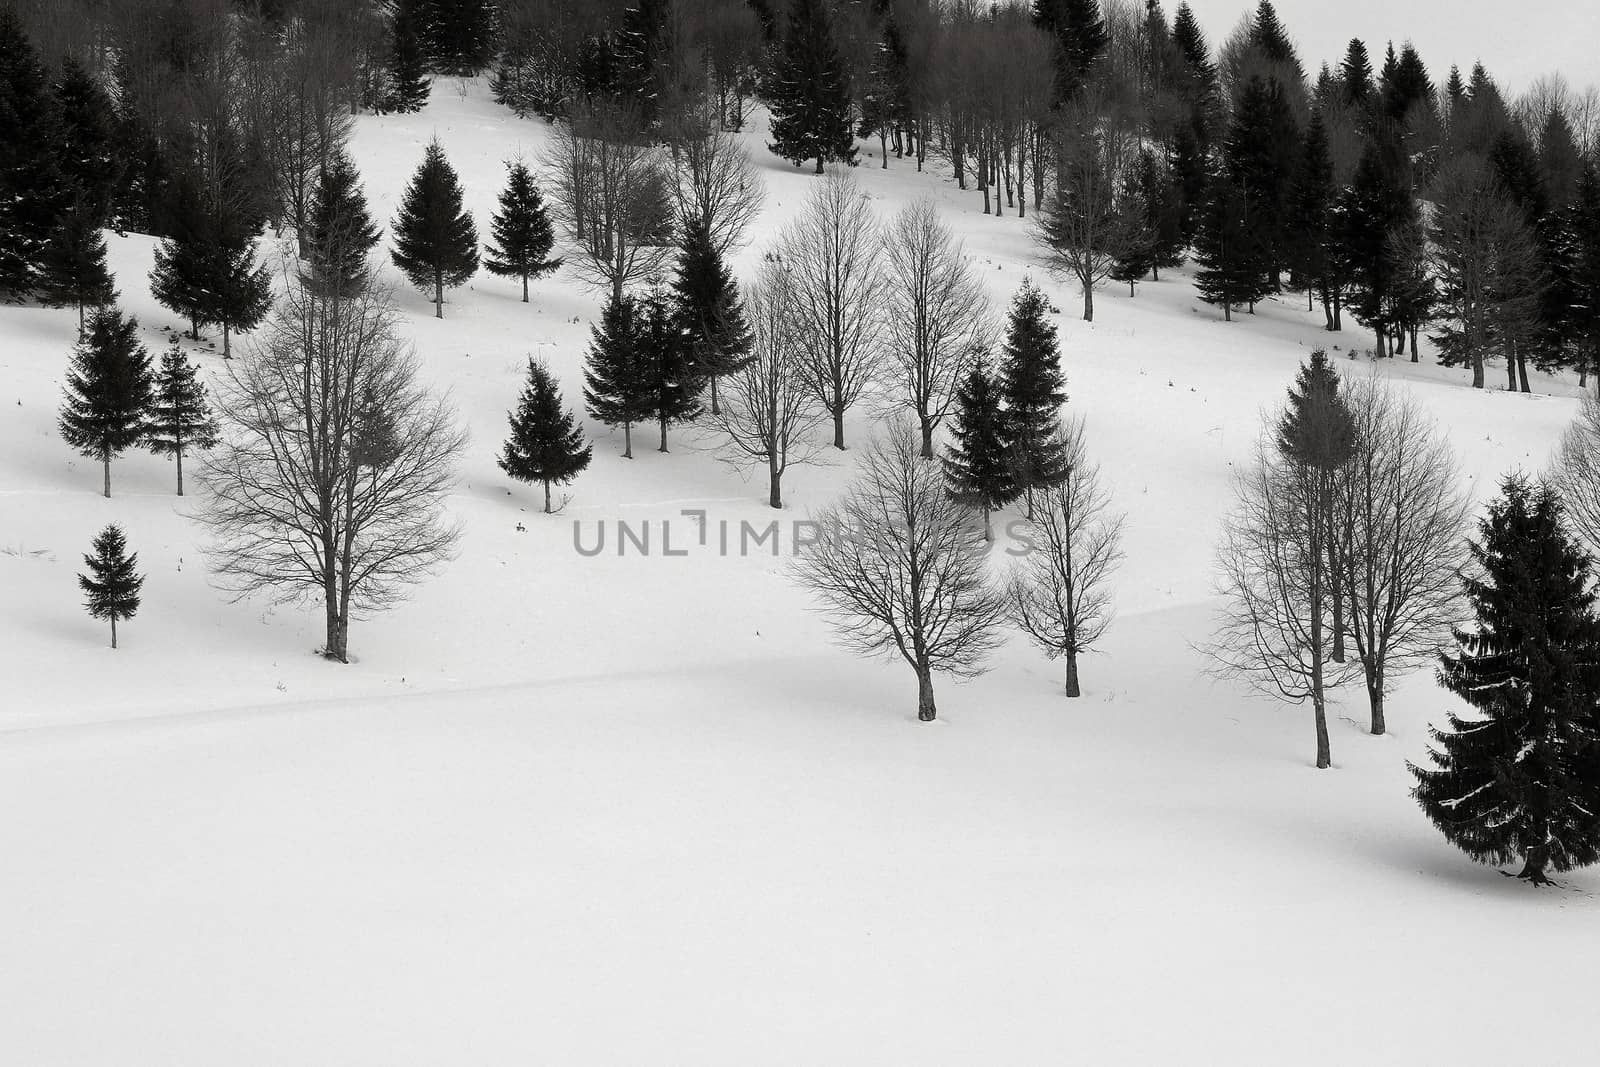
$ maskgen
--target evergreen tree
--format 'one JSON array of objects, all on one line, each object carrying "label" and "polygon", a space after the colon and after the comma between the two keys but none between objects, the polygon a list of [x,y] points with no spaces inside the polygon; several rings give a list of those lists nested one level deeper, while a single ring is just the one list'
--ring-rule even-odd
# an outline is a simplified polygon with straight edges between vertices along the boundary
[{"label": "evergreen tree", "polygon": [[1198,156],[1210,145],[1220,99],[1218,70],[1210,55],[1210,50],[1198,21],[1186,2],[1177,8],[1172,27],[1172,40],[1181,58],[1183,76],[1178,93],[1188,106],[1189,118],[1186,128],[1195,140],[1195,151]]},{"label": "evergreen tree", "polygon": [[321,169],[308,223],[309,232],[304,243],[310,281],[314,288],[327,293],[355,294],[365,287],[370,275],[369,255],[382,236],[370,216],[358,174],[352,162],[342,148],[336,148]]},{"label": "evergreen tree", "polygon": [[542,363],[530,359],[527,382],[516,411],[509,416],[511,432],[498,463],[501,469],[516,480],[542,483],[544,490],[544,513],[551,513],[551,485],[566,485],[589,465],[592,453],[570,411],[563,408],[558,387],[549,371]]},{"label": "evergreen tree", "polygon": [[148,354],[137,338],[137,321],[125,318],[113,307],[98,309],[90,319],[85,337],[77,346],[69,371],[58,426],[63,439],[87,458],[102,461],[104,472],[104,496],[111,496],[110,463],[115,456],[145,439],[152,388]]},{"label": "evergreen tree", "polygon": [[495,8],[493,0],[427,0],[421,5],[425,16],[423,34],[434,70],[442,74],[464,77],[475,77],[487,66],[495,51]]},{"label": "evergreen tree", "polygon": [[57,164],[60,141],[60,126],[56,106],[43,68],[11,4],[0,5],[0,146],[5,146],[0,153],[0,296],[25,297],[34,289],[44,249],[72,192]]},{"label": "evergreen tree", "polygon": [[106,261],[107,247],[98,222],[96,210],[88,195],[80,192],[63,215],[42,252],[37,295],[46,303],[76,306],[81,334],[85,326],[85,308],[101,306],[111,302],[116,295]]},{"label": "evergreen tree", "polygon": [[1106,52],[1110,44],[1110,34],[1102,17],[1098,0],[1033,0],[1033,16],[1035,24],[1050,34],[1055,44],[1056,67],[1055,99],[1059,104],[1075,99],[1089,80],[1092,67]]},{"label": "evergreen tree", "polygon": [[231,360],[231,333],[252,330],[264,319],[272,304],[271,278],[267,267],[258,263],[257,240],[253,235],[236,231],[225,232],[215,248],[214,303],[209,319],[223,328],[223,357]]},{"label": "evergreen tree", "polygon": [[427,103],[431,90],[428,74],[428,61],[422,34],[428,0],[398,0],[392,22],[387,66],[388,88],[385,110],[395,113],[409,113],[420,111]]},{"label": "evergreen tree", "polygon": [[171,207],[170,234],[156,250],[151,278],[152,293],[162,305],[190,320],[189,337],[198,339],[201,326],[213,324],[224,327],[224,356],[231,358],[231,333],[254,328],[270,309],[271,281],[266,267],[257,263],[257,236],[225,190],[215,190],[207,197],[193,174],[179,177],[176,200]]},{"label": "evergreen tree", "polygon": [[1364,114],[1370,108],[1374,94],[1373,71],[1369,53],[1364,43],[1359,38],[1352,38],[1348,45],[1346,55],[1340,66],[1339,75],[1342,103]]},{"label": "evergreen tree", "polygon": [[1034,489],[1058,485],[1066,475],[1060,444],[1060,408],[1067,401],[1056,327],[1049,319],[1049,304],[1043,292],[1027,278],[1012,301],[998,380],[999,393],[1004,405],[1004,435],[1011,450],[1012,482],[1015,491],[1030,494]]},{"label": "evergreen tree", "polygon": [[1245,195],[1248,224],[1268,261],[1266,269],[1275,282],[1287,258],[1289,241],[1287,224],[1290,192],[1299,156],[1300,140],[1297,125],[1286,94],[1277,80],[1252,77],[1243,91],[1231,125],[1224,153],[1229,176]]},{"label": "evergreen tree", "polygon": [[57,157],[62,175],[78,196],[84,197],[96,226],[103,226],[110,217],[112,197],[121,181],[125,164],[119,154],[116,108],[110,97],[81,63],[69,56],[62,61],[61,71],[53,89],[60,122],[60,143]]},{"label": "evergreen tree", "polygon": [[1248,305],[1253,312],[1254,303],[1271,292],[1269,273],[1270,258],[1248,215],[1248,200],[1242,188],[1225,174],[1217,173],[1209,182],[1207,196],[1198,224],[1195,246],[1198,269],[1195,276],[1196,286],[1204,301],[1224,309],[1225,321],[1232,322],[1232,309],[1239,304]]},{"label": "evergreen tree", "polygon": [[1418,781],[1412,794],[1445,837],[1479,863],[1505,864],[1520,859],[1524,865],[1519,877],[1538,885],[1548,882],[1547,870],[1566,871],[1600,860],[1600,724],[1595,709],[1600,697],[1600,633],[1588,560],[1566,530],[1556,491],[1512,476],[1480,525],[1480,540],[1470,546],[1480,573],[1463,581],[1477,620],[1475,631],[1456,630],[1457,653],[1442,655],[1439,682],[1472,706],[1478,716],[1469,720],[1450,713],[1448,730],[1433,728],[1432,768],[1409,767]]},{"label": "evergreen tree", "polygon": [[1015,466],[1005,418],[1000,406],[1000,389],[985,362],[980,358],[955,390],[955,417],[942,465],[946,488],[952,498],[983,513],[985,540],[993,540],[991,514],[1016,498]]},{"label": "evergreen tree", "polygon": [[1321,110],[1313,112],[1305,137],[1301,155],[1288,198],[1286,215],[1287,261],[1293,283],[1321,297],[1328,330],[1334,329],[1334,273],[1333,224],[1336,202],[1333,164],[1327,132]]},{"label": "evergreen tree", "polygon": [[176,180],[173,201],[169,209],[168,234],[155,251],[153,268],[150,277],[152,294],[159,303],[190,321],[190,338],[198,339],[203,316],[207,312],[206,289],[211,277],[211,265],[207,240],[208,223],[197,185],[192,175],[184,174]]},{"label": "evergreen tree", "polygon": [[1128,217],[1131,236],[1111,276],[1115,280],[1127,282],[1132,296],[1135,283],[1147,272],[1154,281],[1159,281],[1159,269],[1181,265],[1184,240],[1181,230],[1181,192],[1175,185],[1162,159],[1150,148],[1141,152],[1138,165],[1126,178],[1122,200],[1124,213]]},{"label": "evergreen tree", "polygon": [[1177,204],[1177,224],[1181,248],[1187,248],[1193,245],[1204,209],[1209,181],[1207,158],[1198,135],[1189,127],[1181,125],[1176,134],[1172,145],[1168,150],[1168,168]]},{"label": "evergreen tree", "polygon": [[654,394],[651,382],[651,369],[644,350],[642,313],[638,303],[632,296],[612,296],[594,330],[586,361],[584,397],[590,416],[607,425],[624,427],[624,458],[632,459],[631,426],[651,417]]},{"label": "evergreen tree", "polygon": [[1395,235],[1406,230],[1417,219],[1417,205],[1392,169],[1384,164],[1382,145],[1369,139],[1350,186],[1342,193],[1340,214],[1341,230],[1339,240],[1348,277],[1351,310],[1375,332],[1378,357],[1389,356],[1390,304],[1399,268]]},{"label": "evergreen tree", "polygon": [[561,258],[548,258],[554,242],[554,234],[539,190],[525,164],[519,161],[509,165],[508,185],[499,198],[499,211],[491,217],[491,231],[493,242],[486,250],[484,265],[491,273],[504,277],[521,278],[523,302],[529,302],[529,280],[554,271],[561,265]]},{"label": "evergreen tree", "polygon": [[1575,203],[1570,214],[1571,254],[1574,267],[1571,276],[1574,289],[1572,326],[1583,347],[1583,362],[1579,365],[1592,373],[1600,374],[1600,174],[1593,163],[1587,163],[1580,174]]},{"label": "evergreen tree", "polygon": [[772,152],[797,164],[815,157],[817,174],[823,173],[824,162],[836,161],[854,165],[856,156],[851,119],[851,87],[849,73],[835,37],[832,17],[826,0],[793,0],[789,15],[788,33],[784,36],[764,90],[771,114]]},{"label": "evergreen tree", "polygon": [[717,389],[718,378],[737,372],[750,362],[753,339],[745,317],[736,282],[716,248],[704,220],[695,219],[683,227],[683,236],[673,294],[674,311],[697,378],[709,382],[712,415],[720,414]]},{"label": "evergreen tree", "polygon": [[171,456],[176,460],[177,496],[183,496],[183,459],[194,450],[212,448],[218,440],[218,429],[208,402],[204,384],[198,380],[196,370],[175,339],[163,356],[155,381],[149,414],[147,443],[153,454]]},{"label": "evergreen tree", "polygon": [[649,391],[650,413],[660,426],[659,452],[668,452],[667,434],[670,424],[692,421],[702,413],[698,395],[704,387],[687,338],[667,301],[654,294],[645,300],[641,312],[639,339]]},{"label": "evergreen tree", "polygon": [[672,43],[669,39],[669,23],[672,17],[671,0],[635,0],[622,14],[614,45],[615,89],[637,108],[640,121],[648,128],[659,120],[664,93],[663,77],[667,72],[661,69],[670,65]]},{"label": "evergreen tree", "polygon": [[93,554],[83,556],[89,573],[78,575],[79,584],[86,597],[85,605],[92,618],[109,620],[111,628],[111,648],[117,648],[117,621],[134,617],[140,605],[140,594],[144,578],[136,572],[137,554],[127,555],[125,537],[120,528],[113,524],[108,526],[93,540]]},{"label": "evergreen tree", "polygon": [[1318,348],[1300,369],[1288,395],[1288,403],[1277,425],[1276,444],[1279,452],[1292,463],[1331,475],[1343,467],[1352,457],[1357,443],[1354,417],[1343,398],[1339,374],[1324,350]]},{"label": "evergreen tree", "polygon": [[429,144],[422,162],[404,194],[401,209],[392,228],[396,238],[392,259],[416,288],[432,292],[438,318],[442,318],[444,288],[462,285],[477,271],[478,234],[470,214],[462,207],[462,192],[457,176],[445,157],[437,138]]}]

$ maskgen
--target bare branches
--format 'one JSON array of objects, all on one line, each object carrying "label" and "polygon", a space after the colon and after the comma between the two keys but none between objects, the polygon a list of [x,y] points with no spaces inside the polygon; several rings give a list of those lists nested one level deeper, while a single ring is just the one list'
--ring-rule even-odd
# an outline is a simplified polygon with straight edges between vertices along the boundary
[{"label": "bare branches", "polygon": [[679,144],[676,151],[677,179],[675,191],[679,222],[686,226],[697,220],[704,225],[717,252],[724,257],[745,243],[747,229],[759,213],[765,199],[765,185],[736,137],[717,128],[708,115],[702,115],[699,127]]},{"label": "bare branches", "polygon": [[987,655],[1000,642],[999,628],[1007,604],[988,579],[983,543],[974,537],[973,515],[945,493],[938,467],[920,459],[916,432],[907,422],[896,422],[862,461],[860,475],[838,504],[816,516],[819,537],[796,562],[796,578],[816,595],[846,645],[862,655],[900,657],[915,670],[919,683],[919,718],[929,722],[937,716],[931,678],[936,671],[967,678],[982,672]]},{"label": "bare branches", "polygon": [[1036,493],[1033,518],[1027,530],[1033,549],[1014,567],[1007,587],[1013,618],[1021,630],[1052,659],[1066,658],[1066,696],[1079,697],[1078,655],[1096,644],[1113,618],[1108,578],[1124,557],[1120,545],[1125,516],[1110,511],[1110,496],[1101,482],[1098,465],[1089,462],[1084,448],[1082,419],[1074,417],[1063,428],[1059,441],[1068,474],[1063,482]]},{"label": "bare branches", "polygon": [[1566,514],[1574,531],[1592,557],[1600,558],[1600,399],[1589,395],[1561,440],[1550,478],[1561,495]]},{"label": "bare branches", "polygon": [[922,456],[933,459],[933,432],[953,407],[956,383],[975,357],[993,342],[994,326],[984,288],[968,266],[962,245],[941,220],[934,202],[924,199],[905,208],[893,221],[885,235],[887,291],[887,330],[896,401],[914,412],[920,427]]},{"label": "bare branches", "polygon": [[197,516],[212,534],[211,563],[220,583],[241,596],[261,591],[280,601],[321,600],[326,613],[328,657],[346,659],[349,615],[389,607],[413,584],[449,558],[460,531],[442,518],[443,500],[454,485],[454,466],[465,439],[447,405],[417,385],[415,359],[397,336],[389,294],[377,289],[334,296],[304,288],[290,272],[286,297],[244,359],[233,365],[221,394],[224,442],[206,457],[202,478],[209,493]]}]

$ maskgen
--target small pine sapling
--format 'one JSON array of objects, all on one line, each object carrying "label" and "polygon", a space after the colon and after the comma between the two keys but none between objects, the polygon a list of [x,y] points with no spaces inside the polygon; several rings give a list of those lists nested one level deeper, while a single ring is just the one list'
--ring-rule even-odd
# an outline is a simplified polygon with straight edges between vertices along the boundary
[{"label": "small pine sapling", "polygon": [[544,513],[552,513],[551,486],[567,484],[589,466],[593,452],[570,410],[563,407],[558,387],[547,366],[530,359],[527,380],[516,411],[509,414],[510,433],[497,464],[512,478],[526,482],[541,482],[544,490]]},{"label": "small pine sapling", "polygon": [[198,380],[195,368],[175,340],[164,354],[155,380],[153,400],[150,411],[148,445],[153,454],[172,456],[176,462],[178,496],[184,496],[183,461],[186,454],[215,446],[218,438],[218,429],[206,396],[205,385]]},{"label": "small pine sapling", "polygon": [[117,624],[119,620],[133,618],[140,604],[140,593],[144,578],[136,572],[137,554],[127,555],[124,534],[115,524],[106,527],[93,542],[93,554],[83,556],[89,573],[78,575],[79,584],[86,597],[85,605],[92,618],[108,620],[111,628],[111,648],[117,648]]}]

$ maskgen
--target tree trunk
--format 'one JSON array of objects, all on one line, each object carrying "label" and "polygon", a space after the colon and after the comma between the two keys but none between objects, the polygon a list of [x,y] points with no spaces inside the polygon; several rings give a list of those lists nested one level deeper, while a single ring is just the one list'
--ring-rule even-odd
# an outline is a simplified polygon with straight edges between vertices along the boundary
[{"label": "tree trunk", "polygon": [[631,423],[625,421],[624,425],[625,443],[625,450],[623,454],[623,458],[633,459],[631,444]]},{"label": "tree trunk", "polygon": [[833,414],[834,432],[834,439],[833,444],[835,448],[842,451],[846,449],[844,433],[844,411],[842,407],[835,407]]},{"label": "tree trunk", "polygon": [[1318,769],[1328,769],[1331,765],[1330,743],[1327,724],[1325,701],[1320,674],[1320,666],[1316,670],[1316,677],[1313,683],[1315,690],[1313,697],[1317,743],[1317,760],[1316,765]]},{"label": "tree trunk", "polygon": [[1411,362],[1415,363],[1419,362],[1419,331],[1416,327],[1410,331],[1411,345]]},{"label": "tree trunk", "polygon": [[1481,354],[1474,352],[1472,360],[1473,372],[1473,377],[1472,386],[1476,389],[1481,389],[1485,388],[1485,369]]},{"label": "tree trunk", "polygon": [[933,440],[934,426],[932,420],[926,417],[920,418],[922,442],[921,457],[930,460],[934,458]]},{"label": "tree trunk", "polygon": [[823,157],[820,153],[817,158],[815,173],[821,176],[824,172],[824,161]]},{"label": "tree trunk", "polygon": [[1370,719],[1370,733],[1376,736],[1383,735],[1387,732],[1384,711],[1384,682],[1381,670],[1370,654],[1364,658],[1364,664],[1371,712]]},{"label": "tree trunk", "polygon": [[118,648],[116,622],[116,618],[113,614],[110,619],[111,633],[111,647],[114,649]]},{"label": "tree trunk", "polygon": [[1065,695],[1069,698],[1077,698],[1081,696],[1077,656],[1076,652],[1068,651],[1065,656]]},{"label": "tree trunk", "polygon": [[436,308],[436,318],[442,319],[443,288],[442,281],[442,272],[436,270],[435,274],[436,290],[435,300]]},{"label": "tree trunk", "polygon": [[929,722],[934,721],[936,717],[936,710],[931,673],[931,669],[926,664],[917,666],[917,673],[919,689],[918,708],[918,717],[920,721]]},{"label": "tree trunk", "polygon": [[669,452],[667,438],[668,420],[664,418],[659,420],[660,432],[660,442],[658,451],[662,453]]},{"label": "tree trunk", "polygon": [[177,479],[177,495],[181,497],[184,495],[183,480],[183,449],[180,443],[175,452]]},{"label": "tree trunk", "polygon": [[718,375],[714,374],[710,376],[709,385],[711,402],[710,409],[711,416],[716,416],[720,415],[720,411],[717,385]]},{"label": "tree trunk", "polygon": [[1232,304],[1224,302],[1224,310],[1225,322],[1232,323]]},{"label": "tree trunk", "polygon": [[526,303],[529,302],[529,277],[525,272],[522,276],[522,302]]},{"label": "tree trunk", "polygon": [[231,329],[228,323],[223,323],[224,347],[223,354],[225,359],[231,359]]},{"label": "tree trunk", "polygon": [[324,657],[343,663],[347,663],[346,632],[345,624],[338,607],[338,597],[335,581],[330,574],[325,580],[325,642]]},{"label": "tree trunk", "polygon": [[769,505],[775,509],[782,509],[781,486],[781,473],[776,455],[769,455]]},{"label": "tree trunk", "polygon": [[1525,865],[1523,870],[1516,876],[1520,879],[1528,880],[1535,885],[1545,885],[1552,884],[1543,871],[1547,861],[1544,848],[1535,848],[1529,852],[1525,858]]},{"label": "tree trunk", "polygon": [[1083,285],[1083,298],[1084,308],[1083,321],[1088,322],[1093,322],[1094,315],[1093,288],[1090,284]]},{"label": "tree trunk", "polygon": [[110,455],[107,453],[103,455],[103,474],[104,478],[103,493],[104,497],[111,498]]},{"label": "tree trunk", "polygon": [[543,482],[544,494],[544,514],[552,514],[550,481],[546,480]]},{"label": "tree trunk", "polygon": [[1516,351],[1516,361],[1521,393],[1531,393],[1527,369],[1527,363],[1523,348],[1519,345]]}]

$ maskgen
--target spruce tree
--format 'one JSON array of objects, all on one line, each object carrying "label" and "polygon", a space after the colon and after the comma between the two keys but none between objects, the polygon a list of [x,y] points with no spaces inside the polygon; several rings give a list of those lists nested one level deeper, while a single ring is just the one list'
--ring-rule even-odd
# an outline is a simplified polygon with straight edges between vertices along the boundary
[{"label": "spruce tree", "polygon": [[97,310],[91,317],[84,338],[77,345],[68,375],[58,426],[63,439],[85,457],[103,462],[105,497],[111,497],[110,460],[145,439],[152,388],[148,354],[137,338],[137,320],[126,319],[113,306]]},{"label": "spruce tree", "polygon": [[1375,334],[1378,357],[1389,356],[1390,303],[1398,274],[1398,248],[1392,237],[1406,230],[1417,218],[1416,204],[1393,169],[1385,164],[1383,147],[1375,141],[1368,141],[1350,186],[1341,196],[1339,240],[1343,264],[1348,273],[1351,309]]},{"label": "spruce tree", "polygon": [[851,119],[851,87],[849,73],[835,37],[832,17],[827,0],[793,0],[789,15],[788,33],[784,36],[764,90],[771,114],[772,152],[797,164],[815,157],[817,174],[822,174],[825,162],[836,161],[854,165],[856,156]]},{"label": "spruce tree", "polygon": [[1248,215],[1248,200],[1243,190],[1224,173],[1216,173],[1209,182],[1207,197],[1198,221],[1195,247],[1198,269],[1195,276],[1196,286],[1204,302],[1223,307],[1225,320],[1231,322],[1234,307],[1243,303],[1251,307],[1270,292],[1269,267],[1270,258]]},{"label": "spruce tree", "polygon": [[673,295],[675,314],[692,362],[695,377],[709,382],[712,415],[720,414],[717,387],[718,378],[737,372],[750,362],[753,337],[746,322],[737,284],[716,248],[704,220],[691,220],[684,228]]},{"label": "spruce tree", "polygon": [[549,258],[555,237],[539,189],[525,164],[518,161],[509,165],[508,185],[499,198],[499,210],[491,219],[492,244],[487,247],[483,265],[492,273],[502,277],[521,278],[523,302],[529,302],[529,280],[554,271],[561,265],[561,258]]},{"label": "spruce tree", "polygon": [[1475,629],[1455,631],[1456,653],[1442,655],[1439,683],[1471,705],[1477,715],[1468,719],[1449,713],[1447,729],[1432,728],[1431,767],[1409,767],[1417,781],[1412,794],[1447,839],[1476,861],[1491,864],[1524,863],[1518,878],[1545,885],[1548,870],[1563,872],[1600,860],[1600,721],[1595,710],[1600,698],[1600,634],[1589,562],[1565,528],[1560,502],[1553,488],[1508,477],[1470,549],[1479,571],[1462,582],[1477,620]]},{"label": "spruce tree", "polygon": [[231,336],[233,332],[253,330],[264,318],[272,306],[271,276],[266,266],[258,263],[257,240],[253,234],[235,230],[221,234],[214,247],[213,304],[208,318],[223,328],[223,357],[231,360]]},{"label": "spruce tree", "polygon": [[356,168],[342,148],[336,148],[319,172],[319,178],[308,221],[308,233],[305,243],[309,282],[321,292],[351,295],[363,289],[370,276],[370,253],[380,239],[380,231],[372,221]]},{"label": "spruce tree", "polygon": [[112,301],[116,295],[107,265],[107,249],[95,208],[88,195],[80,192],[62,216],[42,254],[37,294],[45,303],[76,306],[80,335],[85,326],[86,308],[102,306]]},{"label": "spruce tree", "polygon": [[423,38],[423,26],[427,13],[428,0],[397,0],[391,27],[387,71],[389,81],[385,110],[395,113],[409,113],[420,111],[427,103],[431,90],[428,74],[428,60]]},{"label": "spruce tree", "polygon": [[0,296],[25,297],[34,290],[44,249],[72,190],[57,164],[60,147],[60,122],[44,69],[11,4],[0,4],[0,147],[0,280]]},{"label": "spruce tree", "polygon": [[211,321],[207,316],[214,306],[209,297],[218,259],[214,245],[213,219],[209,219],[195,176],[185,172],[176,179],[173,199],[168,208],[167,234],[155,251],[153,268],[150,275],[152,294],[159,303],[190,321],[190,338],[198,340],[200,327]]},{"label": "spruce tree", "polygon": [[111,627],[111,648],[117,648],[117,624],[119,620],[133,618],[140,605],[140,594],[144,578],[136,572],[137,554],[127,555],[124,535],[117,525],[108,525],[93,541],[93,554],[83,556],[89,573],[78,575],[79,584],[86,597],[85,605],[91,618],[108,620]]},{"label": "spruce tree", "polygon": [[516,411],[509,415],[511,433],[497,462],[501,469],[516,480],[542,483],[544,490],[544,513],[551,514],[551,485],[566,485],[589,465],[592,452],[570,410],[564,409],[557,384],[548,369],[540,362],[530,360],[527,381]]},{"label": "spruce tree", "polygon": [[584,397],[589,414],[600,423],[624,428],[624,458],[632,459],[631,426],[651,417],[654,394],[651,385],[650,371],[642,341],[642,313],[636,298],[625,295],[619,298],[614,295],[604,310],[600,322],[594,326],[586,361]]},{"label": "spruce tree", "polygon": [[1074,100],[1089,80],[1092,67],[1106,52],[1110,44],[1110,34],[1102,17],[1098,0],[1033,0],[1033,22],[1052,36],[1055,47],[1056,70],[1055,99],[1058,104]]},{"label": "spruce tree", "polygon": [[669,302],[656,293],[643,300],[639,336],[649,390],[651,414],[660,426],[659,452],[668,453],[667,433],[670,425],[694,420],[702,413],[699,395],[704,386],[687,339]]},{"label": "spruce tree", "polygon": [[1230,126],[1224,154],[1226,168],[1231,179],[1246,196],[1248,225],[1267,259],[1267,272],[1276,287],[1277,277],[1286,261],[1289,241],[1287,225],[1290,191],[1300,154],[1299,131],[1285,91],[1277,80],[1252,77],[1244,88]]},{"label": "spruce tree", "polygon": [[1335,203],[1334,172],[1326,126],[1319,109],[1313,112],[1305,137],[1299,162],[1288,198],[1286,215],[1287,261],[1292,283],[1321,296],[1327,328],[1333,330],[1332,226]]},{"label": "spruce tree", "polygon": [[195,367],[187,358],[175,339],[163,356],[155,380],[149,414],[147,445],[154,454],[171,456],[176,460],[177,496],[184,496],[183,459],[192,451],[212,448],[218,441],[218,429],[206,396],[205,386],[198,379]]},{"label": "spruce tree", "polygon": [[462,77],[475,77],[487,66],[495,51],[495,8],[493,0],[427,0],[423,6],[426,14],[424,32],[426,48],[435,70],[443,74]]},{"label": "spruce tree", "polygon": [[53,88],[60,122],[60,144],[57,157],[62,175],[77,196],[86,198],[90,215],[97,227],[105,225],[110,216],[112,197],[121,180],[126,162],[119,156],[116,106],[106,92],[80,62],[70,56],[63,59],[60,74]]},{"label": "spruce tree", "polygon": [[999,394],[1004,406],[1004,435],[1011,453],[1013,489],[1031,495],[1033,489],[1057,485],[1066,477],[1065,460],[1060,448],[1060,409],[1067,399],[1055,324],[1049,321],[1049,304],[1043,292],[1027,278],[1012,301],[998,382]]},{"label": "spruce tree", "polygon": [[437,138],[428,145],[424,159],[404,193],[401,209],[392,228],[396,240],[392,259],[416,288],[433,294],[437,317],[443,318],[444,288],[462,285],[478,270],[478,234],[470,214],[462,206],[462,192],[456,173],[445,157]]},{"label": "spruce tree", "polygon": [[942,468],[947,492],[958,501],[983,513],[985,540],[993,540],[991,514],[1014,500],[1018,494],[1014,457],[1007,431],[1007,419],[1001,409],[1001,392],[986,363],[979,359],[955,391],[955,417],[951,431],[952,439],[942,459]]}]

